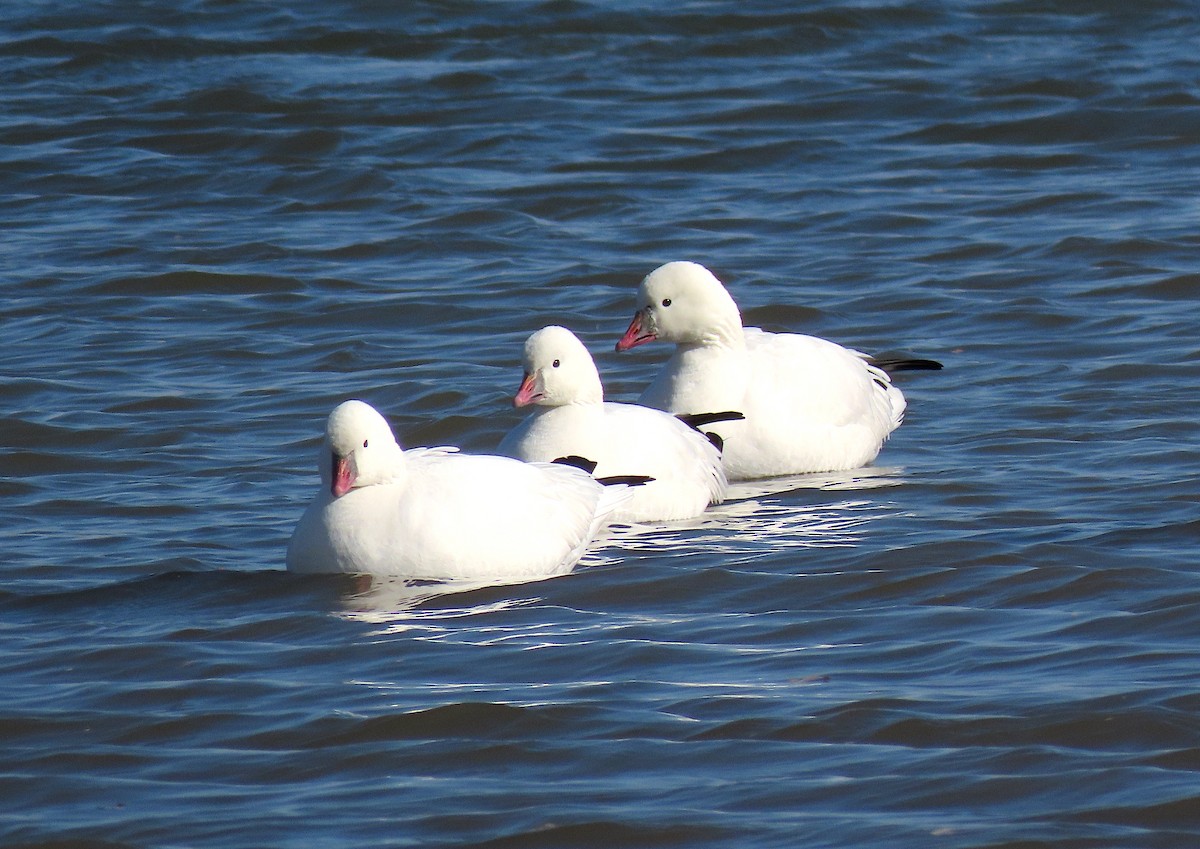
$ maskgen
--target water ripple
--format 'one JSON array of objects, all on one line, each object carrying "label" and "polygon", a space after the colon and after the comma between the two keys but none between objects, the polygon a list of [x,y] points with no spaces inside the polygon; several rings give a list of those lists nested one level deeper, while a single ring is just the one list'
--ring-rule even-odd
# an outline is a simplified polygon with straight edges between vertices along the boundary
[{"label": "water ripple", "polygon": [[[0,218],[5,234],[0,510],[1,844],[25,846],[731,846],[1181,846],[1196,842],[1198,596],[1192,581],[1200,471],[1194,399],[1200,356],[1196,330],[1197,12],[1189,3],[820,4],[476,3],[120,4],[14,6],[0,24]],[[728,502],[691,523],[618,529],[570,576],[511,586],[436,585],[286,574],[281,552],[317,481],[314,455],[325,414],[348,396],[384,409],[403,442],[490,450],[521,415],[510,407],[524,337],[547,322],[571,325],[594,352],[611,399],[632,400],[667,354],[660,346],[613,354],[643,274],[671,258],[704,261],[726,281],[750,323],[829,337],[862,350],[937,357],[945,371],[903,377],[907,415],[873,469],[735,487]]]}]

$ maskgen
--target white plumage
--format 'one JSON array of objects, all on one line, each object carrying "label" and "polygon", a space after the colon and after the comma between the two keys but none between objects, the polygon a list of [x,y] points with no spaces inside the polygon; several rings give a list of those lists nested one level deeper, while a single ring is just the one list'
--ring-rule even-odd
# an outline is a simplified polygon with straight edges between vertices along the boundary
[{"label": "white plumage", "polygon": [[692,517],[723,498],[726,484],[719,451],[707,437],[670,414],[643,406],[604,401],[601,381],[591,355],[571,330],[549,325],[530,336],[524,348],[524,379],[513,403],[518,406],[536,405],[534,411],[503,439],[498,453],[528,461],[549,461],[573,455],[596,462],[595,477],[649,475],[653,480],[632,490],[629,499],[613,514],[616,521],[672,520]]},{"label": "white plumage", "polygon": [[363,401],[346,401],[330,413],[320,459],[322,488],[300,519],[287,549],[287,566],[292,571],[367,573],[428,580],[515,581],[546,577],[569,572],[628,494],[627,486],[605,487],[581,470],[561,465],[523,463],[506,457],[460,454],[453,448],[401,450],[383,416]]},{"label": "white plumage", "polygon": [[[656,339],[676,343],[676,350],[639,399],[642,404],[679,414],[719,409],[741,410],[746,420],[712,426],[724,440],[723,464],[730,481],[774,476],[857,468],[873,461],[890,433],[902,422],[906,400],[885,371],[870,362],[869,356],[813,336],[771,333],[742,326],[740,311],[722,284],[703,266],[690,262],[671,262],[650,273],[639,286],[639,310],[616,348],[619,352]],[[941,367],[934,363],[921,361],[923,368]]]}]

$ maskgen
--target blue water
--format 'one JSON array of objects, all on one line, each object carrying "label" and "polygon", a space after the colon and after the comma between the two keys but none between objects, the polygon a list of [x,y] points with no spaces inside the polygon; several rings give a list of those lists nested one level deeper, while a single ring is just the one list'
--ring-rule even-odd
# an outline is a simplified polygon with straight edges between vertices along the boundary
[{"label": "blue water", "polygon": [[[14,4],[0,21],[0,406],[0,845],[16,847],[1108,847],[1190,847],[1200,838],[1200,590],[1198,584],[1200,285],[1200,12],[1189,2],[824,2],[803,7],[727,2],[128,3]],[[594,350],[610,399],[633,399],[667,354],[656,344],[615,355],[641,276],[672,258],[702,261],[727,283],[750,324],[821,335],[863,350],[936,357],[946,370],[904,379],[909,415],[871,469],[746,493],[696,522],[613,537],[573,574],[550,581],[445,594],[358,578],[299,577],[282,570],[285,541],[317,484],[315,447],[329,409],[355,396],[385,410],[402,442],[490,450],[521,415],[511,408],[523,338],[546,323],[567,324]]]}]

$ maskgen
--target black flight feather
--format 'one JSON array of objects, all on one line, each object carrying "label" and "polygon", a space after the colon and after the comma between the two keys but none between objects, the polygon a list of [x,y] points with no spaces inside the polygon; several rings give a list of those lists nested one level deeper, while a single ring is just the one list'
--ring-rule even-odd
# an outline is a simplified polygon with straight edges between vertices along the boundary
[{"label": "black flight feather", "polygon": [[551,463],[575,467],[582,470],[591,475],[599,463],[577,455],[570,455],[568,456],[560,457],[553,460]]},{"label": "black flight feather", "polygon": [[930,359],[895,356],[891,357],[886,356],[882,357],[872,357],[867,360],[869,364],[881,369],[889,374],[902,371],[933,371],[942,369],[943,365],[939,362]]},{"label": "black flight feather", "polygon": [[[638,475],[615,475],[597,478],[597,482],[606,485],[616,485],[639,486],[655,480],[652,476]],[[593,474],[598,464],[597,462],[577,455],[569,455],[554,459],[552,463],[574,467],[583,470],[589,474]]]},{"label": "black flight feather", "polygon": [[693,429],[700,430],[701,427],[714,423],[743,420],[746,418],[742,413],[734,411],[727,411],[723,412],[716,412],[689,414],[682,413],[675,416]]},{"label": "black flight feather", "polygon": [[616,475],[597,478],[595,480],[604,485],[618,485],[639,486],[655,480],[654,477],[641,475]]}]

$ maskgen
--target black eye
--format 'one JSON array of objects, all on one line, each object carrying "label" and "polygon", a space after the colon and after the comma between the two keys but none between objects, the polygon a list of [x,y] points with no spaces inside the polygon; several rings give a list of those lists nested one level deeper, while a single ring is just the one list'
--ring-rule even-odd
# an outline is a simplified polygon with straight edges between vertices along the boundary
[{"label": "black eye", "polygon": [[667,307],[671,306],[672,301],[668,298],[662,300],[662,303],[661,301],[663,307]]},{"label": "black eye", "polygon": [[560,361],[559,359],[555,359],[552,363],[552,368],[556,368],[560,367]]},{"label": "black eye", "polygon": [[364,439],[363,445],[363,449],[368,447],[369,440],[368,439]]}]

